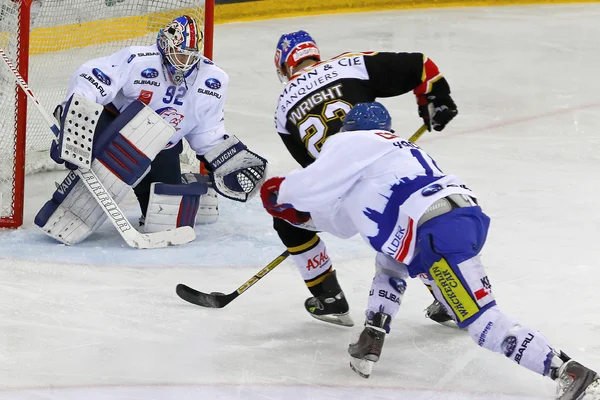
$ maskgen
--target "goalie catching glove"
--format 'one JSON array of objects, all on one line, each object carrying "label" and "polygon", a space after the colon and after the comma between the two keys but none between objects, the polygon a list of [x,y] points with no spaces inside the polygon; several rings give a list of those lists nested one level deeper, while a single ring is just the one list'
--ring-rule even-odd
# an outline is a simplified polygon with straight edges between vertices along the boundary
[{"label": "goalie catching glove", "polygon": [[229,199],[242,202],[245,202],[254,196],[264,181],[267,173],[267,160],[248,150],[246,146],[234,136],[226,137],[226,139],[202,157],[206,160],[206,165],[215,190],[219,194]]}]

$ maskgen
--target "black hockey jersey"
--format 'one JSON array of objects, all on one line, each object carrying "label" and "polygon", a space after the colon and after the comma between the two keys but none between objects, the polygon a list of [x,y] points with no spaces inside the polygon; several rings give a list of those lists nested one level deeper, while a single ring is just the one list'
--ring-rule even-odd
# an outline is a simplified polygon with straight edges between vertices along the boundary
[{"label": "black hockey jersey", "polygon": [[292,77],[280,97],[275,116],[276,128],[288,150],[300,165],[305,167],[313,162],[327,137],[336,133],[341,129],[344,116],[358,102],[371,102],[380,97],[392,97],[414,90],[426,80],[424,64],[427,59],[422,53],[413,53],[367,52],[369,53],[344,53],[332,59],[318,63],[304,70],[299,74]]}]

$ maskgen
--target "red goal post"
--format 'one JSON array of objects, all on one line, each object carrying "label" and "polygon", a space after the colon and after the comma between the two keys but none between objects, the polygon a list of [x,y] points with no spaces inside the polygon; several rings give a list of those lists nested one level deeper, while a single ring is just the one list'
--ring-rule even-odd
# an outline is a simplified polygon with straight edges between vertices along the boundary
[{"label": "red goal post", "polygon": [[[185,14],[192,16],[204,26],[204,55],[212,59],[214,26],[214,0],[5,0],[0,3],[0,45],[25,79],[43,106],[50,112],[64,98],[70,77],[76,68],[87,60],[108,55],[126,46],[154,44],[158,30],[175,17]],[[15,228],[23,224],[25,175],[57,167],[47,155],[53,135],[34,110],[28,108],[26,95],[20,90],[10,72],[4,65],[0,69],[0,228]]]}]

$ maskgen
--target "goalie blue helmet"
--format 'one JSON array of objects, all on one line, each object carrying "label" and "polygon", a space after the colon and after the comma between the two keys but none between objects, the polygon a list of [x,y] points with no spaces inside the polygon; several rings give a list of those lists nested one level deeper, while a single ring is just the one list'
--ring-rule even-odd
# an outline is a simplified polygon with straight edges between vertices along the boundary
[{"label": "goalie blue helmet", "polygon": [[371,102],[369,103],[357,103],[348,113],[344,118],[342,130],[345,131],[368,130],[380,130],[391,131],[391,127],[392,119],[387,109],[380,102]]},{"label": "goalie blue helmet", "polygon": [[281,36],[278,42],[275,55],[274,60],[279,77],[282,82],[288,81],[288,77],[286,67],[292,70],[303,61],[307,59],[313,59],[317,61],[321,61],[320,53],[315,41],[307,32],[302,30],[294,32],[288,33]]},{"label": "goalie blue helmet", "polygon": [[178,84],[182,82],[184,77],[189,75],[201,58],[201,52],[203,44],[203,35],[195,20],[191,16],[183,15],[173,20],[164,28],[159,31],[157,38],[157,46],[164,59],[164,63],[173,79],[174,83]]}]

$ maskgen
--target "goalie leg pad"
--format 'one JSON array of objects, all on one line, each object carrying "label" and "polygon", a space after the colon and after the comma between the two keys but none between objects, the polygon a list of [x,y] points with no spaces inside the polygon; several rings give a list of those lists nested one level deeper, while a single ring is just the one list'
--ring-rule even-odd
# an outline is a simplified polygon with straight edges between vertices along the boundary
[{"label": "goalie leg pad", "polygon": [[227,138],[204,156],[211,172],[211,176],[216,192],[225,197],[236,201],[245,202],[254,196],[266,178],[267,172],[267,160],[248,150],[245,145],[234,136]]},{"label": "goalie leg pad", "polygon": [[163,150],[157,154],[151,164],[149,173],[140,181],[134,186],[134,191],[139,203],[142,215],[146,215],[151,192],[151,184],[157,182],[176,185],[181,183],[181,168],[179,156],[183,147],[181,141],[176,146]]},{"label": "goalie leg pad", "polygon": [[[45,203],[34,219],[34,223],[46,233],[65,244],[74,244],[86,238],[92,233],[91,227],[86,224],[83,219],[74,214],[70,210],[70,206],[84,195],[86,191],[75,172],[71,170],[69,173],[53,194],[51,199]],[[98,214],[91,218],[99,218]],[[88,215],[91,215],[91,210],[88,210]],[[80,204],[85,208],[86,204]]]},{"label": "goalie leg pad", "polygon": [[208,175],[203,173],[203,169],[201,165],[201,174],[187,173],[181,175],[182,182],[185,184],[200,182],[206,184],[208,189],[207,193],[200,196],[199,204],[195,222],[198,224],[208,224],[215,223],[218,219],[219,215],[218,200],[217,192],[215,191]]},{"label": "goalie leg pad", "polygon": [[[106,134],[96,138],[94,145],[94,159],[91,168],[108,191],[112,201],[118,203],[124,198],[130,188],[130,183],[143,179],[149,168],[144,169],[143,159],[148,159],[148,164],[167,143],[175,130],[143,103],[134,102],[105,129]],[[106,220],[106,216],[93,196],[72,171],[59,187],[51,200],[44,205],[36,217],[35,222],[46,234],[65,244],[75,244],[85,239]],[[120,175],[100,161],[99,158],[106,159],[102,151],[107,148],[118,149],[106,156],[113,160],[122,162]],[[138,153],[139,157],[132,157],[133,153]],[[138,161],[134,163],[129,156]],[[123,165],[130,166],[127,170]],[[118,150],[119,146],[124,151]]]},{"label": "goalie leg pad", "polygon": [[[106,216],[91,194],[73,170],[68,175],[57,188],[52,197],[42,208],[35,217],[34,223],[45,233],[58,241],[69,245],[76,244],[84,240],[92,233],[106,220]],[[98,168],[100,173],[104,173],[102,180],[106,182],[112,182],[109,190],[115,202],[121,201],[125,196],[129,187],[117,179],[110,179],[113,175],[104,168]],[[97,165],[96,160],[92,165]]]},{"label": "goalie leg pad", "polygon": [[151,145],[145,152],[139,149],[139,144],[144,144],[146,135],[153,136],[160,134],[165,127],[163,124],[152,124],[152,114],[157,115],[140,102],[134,102],[113,121],[102,134],[94,148],[94,157],[129,186],[135,186],[147,172],[152,161],[161,149]]},{"label": "goalie leg pad", "polygon": [[143,176],[150,166],[151,160],[122,135],[117,134],[102,153],[98,155],[98,160],[129,186],[132,186]]},{"label": "goalie leg pad", "polygon": [[146,232],[158,232],[185,226],[194,227],[201,196],[206,194],[208,190],[208,186],[200,181],[188,184],[180,184],[176,185],[159,183],[152,183],[149,203],[144,228]]}]

